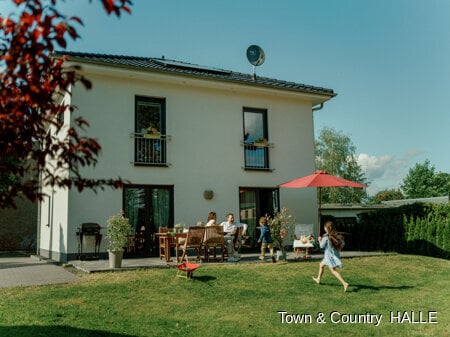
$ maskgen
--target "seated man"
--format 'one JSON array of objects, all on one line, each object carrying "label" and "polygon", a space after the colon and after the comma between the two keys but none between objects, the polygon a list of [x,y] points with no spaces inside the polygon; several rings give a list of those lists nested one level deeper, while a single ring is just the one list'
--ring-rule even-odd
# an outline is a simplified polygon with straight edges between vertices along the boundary
[{"label": "seated man", "polygon": [[229,258],[228,259],[229,262],[236,262],[240,260],[240,257],[238,253],[235,249],[235,242],[239,235],[239,228],[237,227],[242,227],[242,224],[234,222],[234,215],[230,212],[227,216],[227,221],[220,224],[223,226],[224,234],[225,234],[224,239],[226,243]]}]

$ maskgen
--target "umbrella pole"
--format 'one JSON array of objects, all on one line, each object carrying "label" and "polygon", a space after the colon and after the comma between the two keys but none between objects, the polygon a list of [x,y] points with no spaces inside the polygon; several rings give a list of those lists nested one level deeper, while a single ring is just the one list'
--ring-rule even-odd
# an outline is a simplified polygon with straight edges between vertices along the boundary
[{"label": "umbrella pole", "polygon": [[318,200],[318,236],[320,236],[321,230],[321,187],[318,187],[318,194],[317,192]]}]

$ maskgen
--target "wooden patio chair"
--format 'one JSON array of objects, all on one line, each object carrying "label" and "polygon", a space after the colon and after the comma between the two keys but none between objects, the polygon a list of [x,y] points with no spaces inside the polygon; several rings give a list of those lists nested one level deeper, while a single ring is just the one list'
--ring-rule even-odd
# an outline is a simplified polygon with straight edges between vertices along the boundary
[{"label": "wooden patio chair", "polygon": [[233,243],[234,243],[234,248],[236,252],[241,252],[241,250],[244,245],[246,239],[248,238],[247,233],[247,224],[242,224],[242,226],[238,227],[235,235]]},{"label": "wooden patio chair", "polygon": [[185,258],[188,263],[188,257],[187,250],[191,248],[191,249],[195,249],[197,254],[197,259],[195,260],[199,261],[200,260],[200,256],[201,250],[203,243],[205,231],[205,227],[200,227],[194,226],[196,227],[189,227],[185,241],[182,247],[183,251],[180,261],[181,263]]},{"label": "wooden patio chair", "polygon": [[145,226],[141,226],[141,228],[135,232],[134,239],[135,242],[134,247],[134,251],[136,252],[140,252],[145,251],[146,243],[147,245],[146,238],[146,230]]},{"label": "wooden patio chair", "polygon": [[[160,259],[165,258],[166,255],[165,250],[165,238],[164,238],[160,236],[159,239],[159,253]],[[159,229],[159,233],[167,233],[174,232],[174,228],[164,227],[160,227]],[[174,238],[169,241],[169,249],[174,248],[176,245],[175,239]]]},{"label": "wooden patio chair", "polygon": [[213,248],[213,258],[217,260],[217,253],[215,249],[220,248],[221,257],[221,261],[224,261],[225,254],[226,250],[226,246],[224,241],[224,237],[223,226],[219,225],[215,225],[213,226],[209,226],[205,227],[205,233],[204,240],[203,244],[205,252],[205,260],[209,262],[210,256],[210,249]]}]

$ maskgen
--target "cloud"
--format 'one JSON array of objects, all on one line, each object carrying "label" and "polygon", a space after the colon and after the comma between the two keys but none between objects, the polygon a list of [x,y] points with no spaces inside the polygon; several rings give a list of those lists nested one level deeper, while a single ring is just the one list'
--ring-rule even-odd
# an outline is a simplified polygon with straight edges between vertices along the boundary
[{"label": "cloud", "polygon": [[387,154],[378,156],[362,153],[357,156],[357,160],[370,183],[369,187],[367,191],[369,195],[374,195],[381,190],[390,189],[395,189],[399,188],[407,174],[413,160],[423,152],[414,149],[409,150],[403,155],[399,157]]},{"label": "cloud", "polygon": [[384,155],[379,157],[368,155],[370,154],[360,153],[357,159],[358,163],[361,167],[365,173],[369,180],[371,180],[383,177],[386,172],[387,168],[391,166],[394,157],[390,155]]}]

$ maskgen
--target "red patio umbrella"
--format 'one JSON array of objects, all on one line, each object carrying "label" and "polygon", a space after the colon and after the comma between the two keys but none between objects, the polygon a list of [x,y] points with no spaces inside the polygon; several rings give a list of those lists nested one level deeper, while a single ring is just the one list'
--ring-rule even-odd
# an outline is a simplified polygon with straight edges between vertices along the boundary
[{"label": "red patio umbrella", "polygon": [[281,187],[293,188],[318,187],[318,218],[319,234],[320,232],[320,221],[321,187],[346,187],[363,188],[367,188],[367,186],[363,184],[341,178],[331,175],[324,171],[319,170],[308,176],[301,177],[278,185]]}]

